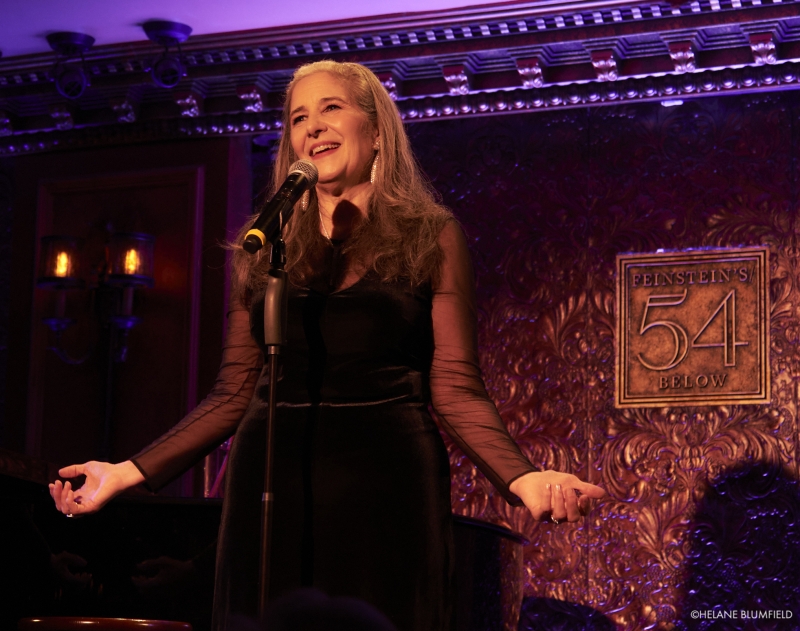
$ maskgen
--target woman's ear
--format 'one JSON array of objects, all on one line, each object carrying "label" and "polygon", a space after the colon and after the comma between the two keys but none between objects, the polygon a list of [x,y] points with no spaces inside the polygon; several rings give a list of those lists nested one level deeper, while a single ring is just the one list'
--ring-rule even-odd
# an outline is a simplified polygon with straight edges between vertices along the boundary
[{"label": "woman's ear", "polygon": [[380,133],[378,125],[376,120],[372,126],[371,133],[373,138],[373,142],[372,147],[375,150],[379,150],[380,146]]}]

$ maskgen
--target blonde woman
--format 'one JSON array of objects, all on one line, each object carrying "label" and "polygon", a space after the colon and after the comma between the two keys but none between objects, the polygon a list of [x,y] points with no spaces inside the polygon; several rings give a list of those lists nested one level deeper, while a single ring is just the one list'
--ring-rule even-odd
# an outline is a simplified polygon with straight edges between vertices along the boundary
[{"label": "blonde woman", "polygon": [[[449,211],[438,204],[418,169],[395,105],[372,72],[357,64],[323,61],[298,68],[287,90],[283,116],[284,130],[275,167],[275,188],[283,182],[290,164],[301,158],[315,164],[320,174],[316,187],[299,202],[285,233],[290,283],[288,345],[282,357],[276,437],[275,502],[271,590],[274,595],[302,586],[318,588],[333,596],[356,596],[378,607],[402,631],[434,631],[452,628],[452,546],[449,467],[445,446],[427,408],[432,405],[444,428],[510,503],[528,506],[535,519],[575,521],[604,490],[563,472],[536,471],[512,441],[482,383],[477,357],[474,282],[465,238]],[[58,509],[67,514],[89,513],[126,488],[142,482],[157,490],[236,431],[228,472],[217,562],[214,629],[226,629],[230,614],[255,615],[257,605],[258,551],[267,378],[262,368],[263,291],[268,261],[234,251],[234,292],[222,367],[216,386],[203,403],[171,431],[130,460],[116,465],[92,462],[63,469],[62,476],[87,475],[86,485],[76,491],[58,481],[50,488]]]}]

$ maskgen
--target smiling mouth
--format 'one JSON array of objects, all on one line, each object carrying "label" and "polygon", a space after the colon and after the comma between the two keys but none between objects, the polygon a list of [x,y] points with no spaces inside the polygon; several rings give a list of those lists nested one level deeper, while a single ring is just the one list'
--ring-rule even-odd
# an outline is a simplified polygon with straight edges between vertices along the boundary
[{"label": "smiling mouth", "polygon": [[314,148],[311,152],[311,156],[313,157],[321,153],[337,148],[341,145],[336,143],[330,143],[332,144],[321,145]]}]

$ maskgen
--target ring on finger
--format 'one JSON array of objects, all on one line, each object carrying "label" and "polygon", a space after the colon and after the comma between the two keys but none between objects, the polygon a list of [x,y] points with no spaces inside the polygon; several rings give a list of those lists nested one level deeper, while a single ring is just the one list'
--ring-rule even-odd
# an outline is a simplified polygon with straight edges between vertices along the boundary
[{"label": "ring on finger", "polygon": [[553,524],[558,525],[560,522],[561,521],[551,516],[551,518],[550,519]]}]

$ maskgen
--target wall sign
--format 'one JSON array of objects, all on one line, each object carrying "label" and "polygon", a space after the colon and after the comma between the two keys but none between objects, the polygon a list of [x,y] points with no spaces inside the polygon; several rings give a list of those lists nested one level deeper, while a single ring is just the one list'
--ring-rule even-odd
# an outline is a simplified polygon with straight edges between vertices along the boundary
[{"label": "wall sign", "polygon": [[769,341],[768,250],[764,246],[721,250],[703,250],[648,254],[626,254],[617,256],[617,322],[616,407],[652,407],[684,405],[755,404],[770,402]]}]

